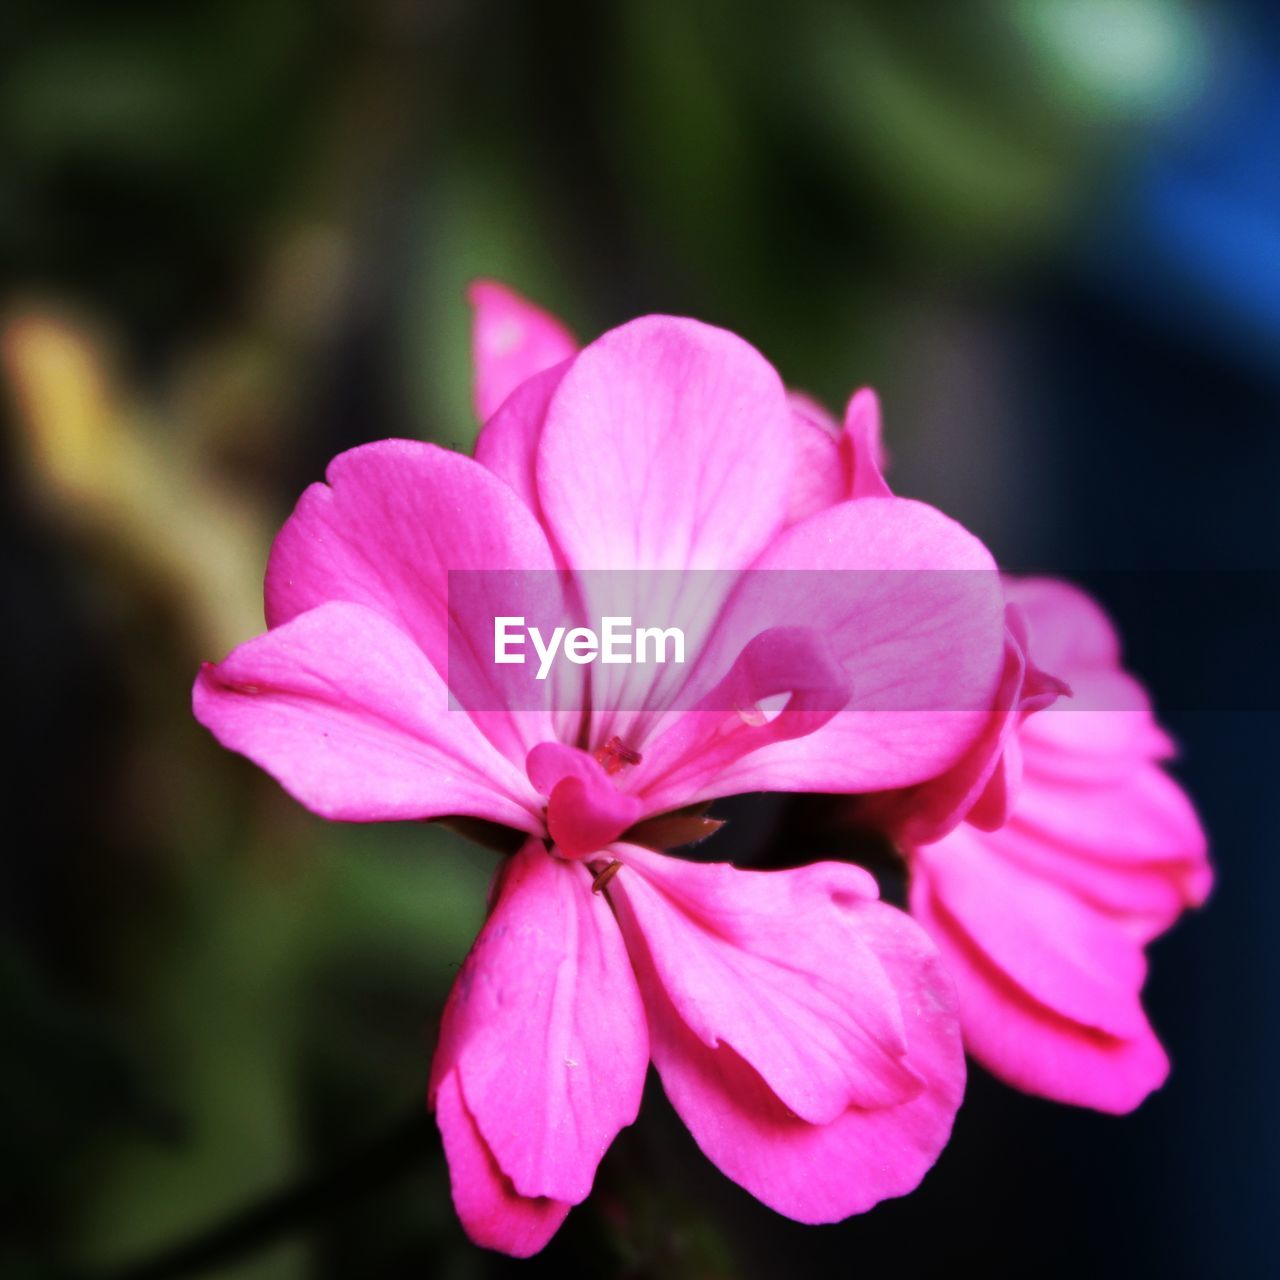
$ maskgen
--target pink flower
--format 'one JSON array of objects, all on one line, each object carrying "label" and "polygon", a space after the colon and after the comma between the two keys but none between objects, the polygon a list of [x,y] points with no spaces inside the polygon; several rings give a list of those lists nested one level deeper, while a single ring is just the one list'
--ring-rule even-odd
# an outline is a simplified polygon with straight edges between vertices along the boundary
[{"label": "pink flower", "polygon": [[945,1144],[963,1089],[963,1056],[950,984],[931,946],[907,916],[877,901],[875,882],[854,866],[826,863],[795,871],[757,872],[685,862],[621,842],[602,852],[623,865],[600,894],[593,894],[591,871],[531,840],[500,872],[495,904],[451,994],[432,1071],[431,1096],[445,1143],[456,1209],[473,1241],[520,1256],[537,1251],[590,1190],[596,1167],[615,1134],[636,1117],[650,1055],[673,1105],[705,1153],[721,1170],[775,1210],[803,1222],[834,1222],[913,1189]]},{"label": "pink flower", "polygon": [[[1008,708],[987,743],[947,776],[900,802],[906,841],[911,850],[911,910],[939,945],[958,987],[966,1046],[995,1075],[1020,1088],[1061,1101],[1121,1114],[1135,1108],[1168,1074],[1168,1060],[1141,1007],[1145,944],[1170,926],[1185,907],[1202,904],[1212,885],[1204,835],[1191,804],[1160,764],[1174,752],[1139,684],[1121,668],[1117,636],[1101,609],[1085,594],[1059,581],[1005,580],[1015,622],[1026,626],[1011,649]],[[1063,678],[1074,697],[1045,710],[1058,691],[1031,664],[1032,658]]]},{"label": "pink flower", "polygon": [[[963,760],[986,724],[1003,662],[1003,602],[987,551],[934,509],[888,496],[835,503],[798,519],[795,490],[798,420],[772,367],[737,337],[689,320],[650,316],[612,331],[574,355],[562,330],[495,286],[478,293],[479,403],[498,404],[470,459],[419,442],[387,441],[346,452],[304,496],[274,545],[265,579],[268,631],[199,674],[194,712],[223,744],[254,759],[311,811],[359,822],[464,815],[504,825],[529,837],[498,873],[490,915],[450,997],[430,1082],[459,1215],[475,1241],[519,1255],[537,1251],[585,1195],[612,1137],[635,1117],[650,1056],[674,1105],[711,1161],[767,1204],[803,1222],[831,1222],[914,1187],[945,1143],[964,1082],[951,986],[922,930],[877,899],[872,878],[838,863],[773,873],[685,863],[641,846],[660,829],[688,831],[689,817],[654,819],[714,797],[758,789],[857,791],[914,786]],[[495,579],[480,573],[474,599],[450,590],[451,571],[513,571],[591,607],[601,571],[718,572],[695,591],[706,643],[683,684],[647,676],[618,683],[581,666],[582,698],[526,704],[469,647],[470,606],[491,614]],[[850,591],[794,602],[794,623],[752,628],[759,602],[743,570],[855,570]]]},{"label": "pink flower", "polygon": [[[1170,926],[1186,907],[1203,904],[1213,883],[1203,830],[1186,795],[1161,767],[1175,748],[1157,724],[1142,686],[1121,667],[1119,640],[1101,608],[1083,593],[1059,581],[1005,578],[1007,625],[1005,666],[986,729],[967,754],[947,771],[911,788],[859,798],[851,808],[857,822],[889,830],[908,857],[911,876],[910,909],[937,943],[957,984],[966,1048],[995,1075],[1028,1092],[1109,1112],[1128,1112],[1164,1082],[1170,1064],[1141,1007],[1146,944]],[[791,488],[803,515],[869,492],[885,492],[878,420],[872,408],[857,415],[860,392],[851,403],[843,434],[821,408],[793,400],[826,439],[797,452],[802,471]]]},{"label": "pink flower", "polygon": [[558,320],[501,285],[490,281],[477,281],[467,290],[473,313],[472,340],[475,372],[474,401],[479,421],[486,422],[515,388],[535,374],[560,363],[576,353],[579,344]]}]

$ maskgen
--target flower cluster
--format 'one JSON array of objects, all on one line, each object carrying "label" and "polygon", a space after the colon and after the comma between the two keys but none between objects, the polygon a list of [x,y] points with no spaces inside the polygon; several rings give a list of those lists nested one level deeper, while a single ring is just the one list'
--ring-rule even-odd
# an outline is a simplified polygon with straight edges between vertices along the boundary
[{"label": "flower cluster", "polygon": [[[893,495],[884,479],[876,398],[857,392],[841,425],[785,386],[761,355],[734,335],[690,320],[651,315],[579,347],[559,323],[497,284],[474,286],[477,409],[483,424],[473,459],[417,441],[382,441],[338,456],[277,536],[266,574],[267,631],[198,675],[194,712],[224,745],[255,760],[311,811],[340,821],[470,818],[515,834],[494,881],[488,918],[453,987],[428,1085],[461,1221],[474,1241],[518,1256],[537,1252],[585,1197],[612,1138],[636,1117],[649,1063],[706,1157],[765,1204],[803,1223],[834,1222],[915,1188],[945,1145],[965,1086],[964,1048],[1018,1087],[1104,1110],[1128,1110],[1161,1081],[1168,1065],[1140,1007],[1144,944],[1209,889],[1203,836],[1190,805],[1159,765],[1170,749],[1097,606],[1065,584],[1004,580],[981,542],[931,507]],[[720,587],[698,602],[711,642],[689,672],[629,666],[624,681],[573,665],[542,705],[504,704],[502,678],[476,669],[488,696],[459,703],[451,575],[464,570],[545,574],[583,599],[600,571],[715,572]],[[849,823],[873,823],[896,840],[911,870],[910,913],[881,902],[874,877],[847,861],[760,872],[670,854],[715,827],[707,803],[751,790],[847,795]],[[846,573],[849,589],[791,600],[791,622],[754,629],[748,577],[758,571]],[[1057,713],[1072,692],[1094,709]]]}]

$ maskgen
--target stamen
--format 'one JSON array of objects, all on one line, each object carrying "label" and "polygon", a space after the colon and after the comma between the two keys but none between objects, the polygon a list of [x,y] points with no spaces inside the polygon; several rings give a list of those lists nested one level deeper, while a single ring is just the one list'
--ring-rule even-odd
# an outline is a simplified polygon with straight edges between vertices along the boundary
[{"label": "stamen", "polygon": [[595,752],[595,758],[602,766],[607,774],[613,775],[619,772],[626,766],[639,764],[643,758],[640,753],[626,746],[616,734],[610,738],[606,744]]},{"label": "stamen", "polygon": [[613,860],[595,875],[592,882],[592,893],[600,893],[620,871],[623,865],[621,861]]}]

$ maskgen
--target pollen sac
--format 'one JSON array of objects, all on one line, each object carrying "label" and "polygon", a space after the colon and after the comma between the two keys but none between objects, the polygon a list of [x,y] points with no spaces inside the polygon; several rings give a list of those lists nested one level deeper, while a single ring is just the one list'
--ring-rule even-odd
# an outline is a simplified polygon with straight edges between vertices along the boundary
[{"label": "pollen sac", "polygon": [[626,766],[638,765],[642,759],[641,754],[626,746],[616,734],[610,738],[606,744],[594,753],[594,757],[608,775],[615,775]]}]

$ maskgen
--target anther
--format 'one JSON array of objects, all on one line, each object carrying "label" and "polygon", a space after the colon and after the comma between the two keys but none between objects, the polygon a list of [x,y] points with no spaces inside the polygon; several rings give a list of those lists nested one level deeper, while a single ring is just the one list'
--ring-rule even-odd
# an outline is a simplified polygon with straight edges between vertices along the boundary
[{"label": "anther", "polygon": [[595,875],[592,882],[592,893],[601,893],[621,869],[623,865],[621,861],[613,860]]},{"label": "anther", "polygon": [[617,735],[613,735],[605,745],[596,751],[594,757],[609,776],[618,773],[625,765],[638,765],[642,759],[641,754],[626,746]]}]

